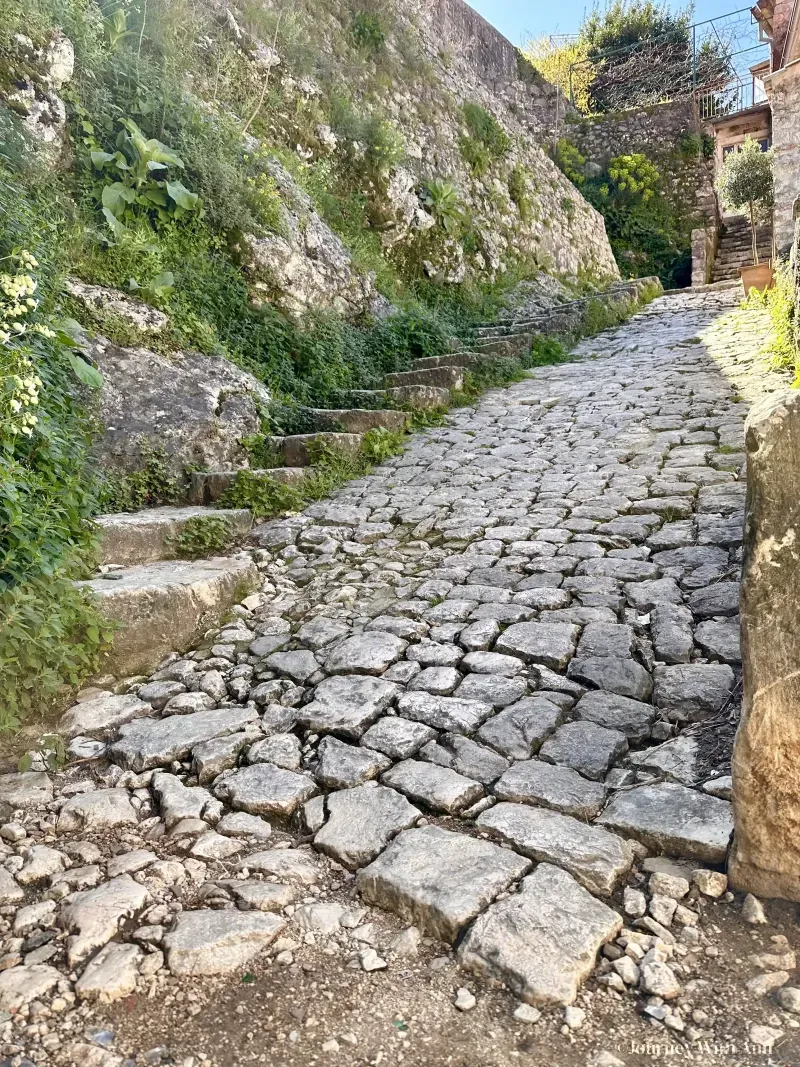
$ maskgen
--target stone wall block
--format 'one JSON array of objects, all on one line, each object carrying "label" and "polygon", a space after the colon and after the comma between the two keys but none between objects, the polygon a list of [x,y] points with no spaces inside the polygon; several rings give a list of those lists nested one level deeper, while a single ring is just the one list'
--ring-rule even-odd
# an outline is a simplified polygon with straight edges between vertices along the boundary
[{"label": "stone wall block", "polygon": [[800,392],[788,391],[765,398],[753,408],[746,424],[748,479],[741,609],[744,674],[744,705],[733,756],[733,792],[735,835],[730,864],[730,877],[734,887],[763,896],[800,900],[800,624],[800,498],[797,481],[800,464]]}]

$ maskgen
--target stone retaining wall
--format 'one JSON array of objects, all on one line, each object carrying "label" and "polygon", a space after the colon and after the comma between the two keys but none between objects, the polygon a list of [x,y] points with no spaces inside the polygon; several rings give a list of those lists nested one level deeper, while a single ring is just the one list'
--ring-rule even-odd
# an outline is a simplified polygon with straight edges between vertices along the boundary
[{"label": "stone retaining wall", "polygon": [[617,154],[642,152],[657,165],[664,179],[667,193],[677,206],[696,214],[699,219],[713,219],[715,215],[715,199],[713,187],[713,161],[705,159],[703,155],[682,150],[682,140],[689,135],[711,135],[712,131],[697,122],[691,100],[679,100],[643,108],[614,113],[566,119],[565,136],[578,147],[589,163],[604,166]]}]

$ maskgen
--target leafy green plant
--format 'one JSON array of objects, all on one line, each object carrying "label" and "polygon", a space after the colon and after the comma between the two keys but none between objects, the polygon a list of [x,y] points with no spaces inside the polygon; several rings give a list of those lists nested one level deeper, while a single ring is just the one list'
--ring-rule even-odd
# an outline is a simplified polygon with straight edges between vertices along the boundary
[{"label": "leafy green plant", "polygon": [[557,141],[553,155],[554,162],[574,185],[579,188],[585,183],[586,177],[583,169],[586,163],[586,159],[575,145],[566,138],[562,137]]},{"label": "leafy green plant", "polygon": [[120,120],[121,129],[116,138],[116,151],[110,152],[97,148],[91,151],[91,161],[94,168],[113,180],[101,186],[99,196],[104,216],[116,237],[122,236],[127,224],[145,217],[157,223],[176,221],[191,213],[200,213],[202,208],[198,194],[191,191],[177,178],[157,177],[153,174],[166,175],[168,170],[184,170],[183,160],[162,142],[154,138],[146,138],[133,119],[125,118]]},{"label": "leafy green plant", "polygon": [[250,510],[255,518],[269,518],[276,515],[301,509],[303,505],[303,499],[296,489],[278,482],[270,476],[243,469],[238,475],[233,485],[220,497],[217,506],[221,508],[245,508]]},{"label": "leafy green plant", "polygon": [[32,768],[35,756],[39,757],[49,771],[55,773],[63,769],[68,760],[67,751],[63,740],[59,734],[45,734],[38,740],[36,749],[25,753],[18,762],[18,769],[22,774]]},{"label": "leafy green plant", "polygon": [[166,455],[161,449],[142,449],[142,467],[130,473],[107,472],[101,482],[98,494],[97,510],[101,513],[130,512],[149,507],[174,503],[179,495],[179,485],[168,471]]},{"label": "leafy green plant", "polygon": [[231,521],[226,517],[212,514],[207,516],[195,516],[187,520],[179,534],[173,540],[170,547],[178,558],[187,559],[196,559],[214,555],[221,552],[230,546],[233,536]]},{"label": "leafy green plant", "polygon": [[380,427],[369,430],[365,434],[361,444],[361,454],[368,463],[380,463],[403,450],[405,435],[399,431],[391,431],[384,427]]},{"label": "leafy green plant", "polygon": [[759,264],[757,233],[757,223],[770,217],[774,202],[773,175],[774,150],[762,151],[758,142],[747,136],[743,145],[725,157],[715,184],[725,207],[736,212],[747,210],[750,219],[753,262],[755,266]]},{"label": "leafy green plant", "polygon": [[453,235],[458,233],[464,222],[464,215],[458,190],[452,182],[442,180],[432,179],[423,184],[421,198],[423,203],[446,233]]},{"label": "leafy green plant", "polygon": [[463,157],[470,166],[473,174],[478,177],[484,175],[491,164],[507,155],[512,145],[511,139],[495,117],[478,104],[468,103],[462,107],[462,116],[469,132],[467,136],[461,138],[459,142]]}]

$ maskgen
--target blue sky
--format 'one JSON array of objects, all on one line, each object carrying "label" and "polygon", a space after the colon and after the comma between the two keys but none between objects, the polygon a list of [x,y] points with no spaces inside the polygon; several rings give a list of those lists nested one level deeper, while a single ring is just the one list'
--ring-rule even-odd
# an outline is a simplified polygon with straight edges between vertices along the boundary
[{"label": "blue sky", "polygon": [[[473,7],[516,45],[520,45],[529,38],[544,35],[576,32],[586,10],[592,8],[592,0],[560,0],[559,4],[536,2],[532,3],[521,0],[467,0]],[[701,21],[729,13],[747,5],[745,0],[701,0],[696,5],[695,21]],[[671,3],[670,7],[679,8],[684,4]]]}]

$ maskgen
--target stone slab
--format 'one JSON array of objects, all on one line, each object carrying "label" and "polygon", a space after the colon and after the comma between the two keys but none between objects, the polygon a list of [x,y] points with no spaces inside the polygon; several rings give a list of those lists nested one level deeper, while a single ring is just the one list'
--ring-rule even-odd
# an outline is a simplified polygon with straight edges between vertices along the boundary
[{"label": "stone slab", "polygon": [[103,670],[122,676],[149,672],[167,653],[187,649],[213,626],[218,624],[225,612],[260,586],[259,572],[249,555],[192,562],[170,561],[141,565],[114,572],[114,580],[99,578],[77,583],[97,596],[99,608],[105,618],[117,624],[113,648],[104,661]]},{"label": "stone slab", "polygon": [[539,760],[518,761],[500,777],[491,790],[499,800],[547,807],[584,820],[590,820],[598,814],[604,804],[606,792],[602,784],[588,780],[570,768],[546,763]]},{"label": "stone slab", "polygon": [[352,871],[371,863],[397,833],[413,826],[422,813],[403,796],[392,789],[382,786],[372,787],[358,787],[331,794],[326,801],[328,819],[314,837],[314,846]]},{"label": "stone slab", "polygon": [[542,1007],[574,1004],[579,987],[592,971],[599,949],[617,935],[622,927],[622,919],[616,911],[596,899],[563,870],[542,862],[532,874],[523,879],[519,892],[490,906],[486,912],[477,918],[459,947],[458,958],[462,967],[480,976],[500,980],[518,997],[529,1004]]},{"label": "stone slab", "polygon": [[189,757],[193,748],[202,742],[240,732],[248,724],[258,720],[258,712],[252,707],[231,706],[203,711],[190,715],[170,716],[161,720],[139,719],[120,727],[118,740],[110,747],[110,756],[116,763],[137,773]]},{"label": "stone slab", "polygon": [[597,826],[591,826],[574,818],[546,808],[533,808],[526,805],[501,802],[479,816],[476,825],[522,854],[540,862],[552,863],[565,869],[591,892],[603,896],[610,895],[621,878],[630,870],[633,860],[632,849],[622,838]]},{"label": "stone slab", "polygon": [[403,831],[376,860],[357,874],[357,887],[366,901],[393,912],[418,927],[429,936],[453,943],[465,927],[489,904],[530,869],[530,861],[492,843],[433,826]]},{"label": "stone slab", "polygon": [[226,974],[242,969],[260,952],[270,945],[285,927],[286,921],[274,914],[257,911],[219,910],[204,909],[196,911],[184,911],[177,916],[174,926],[163,938],[167,964],[172,974],[180,976],[193,976]]},{"label": "stone slab", "polygon": [[676,783],[648,784],[614,796],[597,822],[610,829],[634,838],[656,852],[714,863],[724,862],[733,828],[732,809],[730,803]]}]

